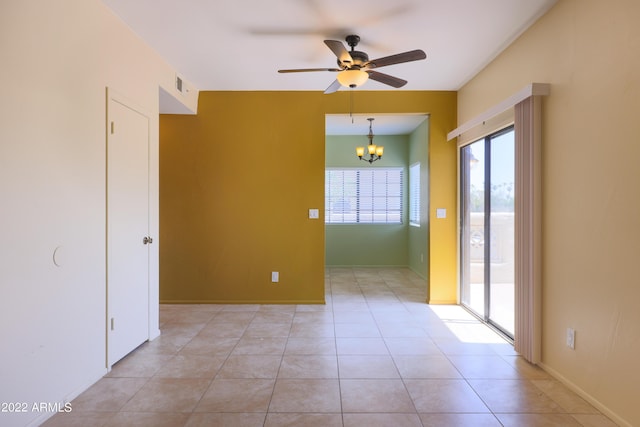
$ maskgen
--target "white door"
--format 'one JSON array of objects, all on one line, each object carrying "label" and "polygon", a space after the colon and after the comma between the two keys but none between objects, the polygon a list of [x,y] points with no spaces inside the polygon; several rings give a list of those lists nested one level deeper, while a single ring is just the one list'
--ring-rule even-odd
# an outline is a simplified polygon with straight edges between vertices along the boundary
[{"label": "white door", "polygon": [[110,92],[108,96],[107,145],[107,368],[112,365],[149,338],[149,222],[149,120],[147,116],[128,106]]}]

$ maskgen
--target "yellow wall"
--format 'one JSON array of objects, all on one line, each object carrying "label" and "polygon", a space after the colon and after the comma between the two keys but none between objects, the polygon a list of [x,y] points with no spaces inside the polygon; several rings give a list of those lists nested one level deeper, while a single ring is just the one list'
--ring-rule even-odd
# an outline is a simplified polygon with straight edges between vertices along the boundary
[{"label": "yellow wall", "polygon": [[[640,13],[640,2],[628,0],[561,0],[547,14],[458,93],[459,123],[463,123],[532,82],[551,83],[551,95],[543,100],[543,335],[542,361],[545,368],[603,408],[621,424],[640,425],[640,371],[637,367],[640,344],[640,282],[638,276],[638,258],[640,254],[640,146],[640,27],[636,24]],[[565,333],[568,326],[576,329],[576,350],[565,346]]]},{"label": "yellow wall", "polygon": [[[324,302],[324,192],[325,114],[349,113],[349,92],[344,91],[327,96],[319,92],[200,92],[198,116],[161,116],[160,125],[161,250],[160,284],[161,300],[167,302],[268,302],[275,303]],[[357,91],[353,93],[354,113],[431,113],[431,206],[445,207],[452,213],[456,210],[455,163],[455,144],[446,143],[446,133],[455,127],[456,102],[454,92],[375,92]],[[456,238],[455,221],[451,215],[447,220],[432,220],[430,298],[436,302],[456,302]],[[308,220],[309,208],[320,209],[320,220]],[[280,271],[280,283],[271,283],[271,271]]]}]

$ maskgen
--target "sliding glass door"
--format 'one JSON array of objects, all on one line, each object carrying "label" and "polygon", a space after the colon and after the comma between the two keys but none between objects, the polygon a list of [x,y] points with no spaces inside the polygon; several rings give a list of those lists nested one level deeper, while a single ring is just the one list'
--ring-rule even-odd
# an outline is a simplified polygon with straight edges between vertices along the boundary
[{"label": "sliding glass door", "polygon": [[512,338],[514,331],[514,226],[515,169],[514,130],[510,127],[461,148],[460,156],[461,231],[461,303]]},{"label": "sliding glass door", "polygon": [[485,172],[485,145],[483,139],[461,148],[461,189],[460,193],[462,198],[461,205],[462,218],[461,249],[461,302],[480,316],[485,317],[485,256],[484,252],[485,232],[485,198],[484,194]]}]

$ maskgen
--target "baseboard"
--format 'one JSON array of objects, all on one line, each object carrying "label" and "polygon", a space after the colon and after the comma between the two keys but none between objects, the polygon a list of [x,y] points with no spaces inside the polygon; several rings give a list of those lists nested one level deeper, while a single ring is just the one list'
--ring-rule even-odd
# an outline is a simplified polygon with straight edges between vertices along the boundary
[{"label": "baseboard", "polygon": [[428,280],[428,278],[424,275],[419,272],[415,269],[410,266],[407,266],[407,268],[413,272],[418,276],[424,280]]},{"label": "baseboard", "polygon": [[541,368],[589,403],[614,422],[621,427],[633,427],[630,423],[620,417],[599,401],[581,388],[569,380],[557,371],[544,363],[540,362],[538,364]]},{"label": "baseboard", "polygon": [[409,268],[409,266],[407,265],[358,265],[351,264],[347,265],[325,265],[325,268],[373,268],[377,269],[390,268]]},{"label": "baseboard", "polygon": [[235,305],[244,304],[280,305],[325,305],[326,303],[324,299],[320,300],[249,300],[160,300],[160,304],[237,304]]},{"label": "baseboard", "polygon": [[[106,375],[109,372],[105,369],[104,373],[96,378],[91,380],[76,390],[68,394],[59,402],[63,408],[66,403],[69,403],[96,383]],[[43,412],[41,415],[30,421],[27,425],[27,427],[34,427],[39,426],[47,420],[56,414],[58,412]]]},{"label": "baseboard", "polygon": [[156,329],[152,331],[151,332],[148,340],[151,341],[152,341],[157,338],[161,335],[161,333],[160,329]]},{"label": "baseboard", "polygon": [[434,305],[458,305],[457,300],[433,300],[433,299],[427,301],[427,304]]}]

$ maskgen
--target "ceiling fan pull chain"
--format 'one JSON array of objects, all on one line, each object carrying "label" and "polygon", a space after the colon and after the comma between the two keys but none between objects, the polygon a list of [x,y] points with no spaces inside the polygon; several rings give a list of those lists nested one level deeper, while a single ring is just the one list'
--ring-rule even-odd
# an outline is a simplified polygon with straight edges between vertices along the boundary
[{"label": "ceiling fan pull chain", "polygon": [[349,108],[352,125],[354,122],[354,120],[352,112],[353,112],[353,88],[351,88],[350,91],[350,104]]}]

